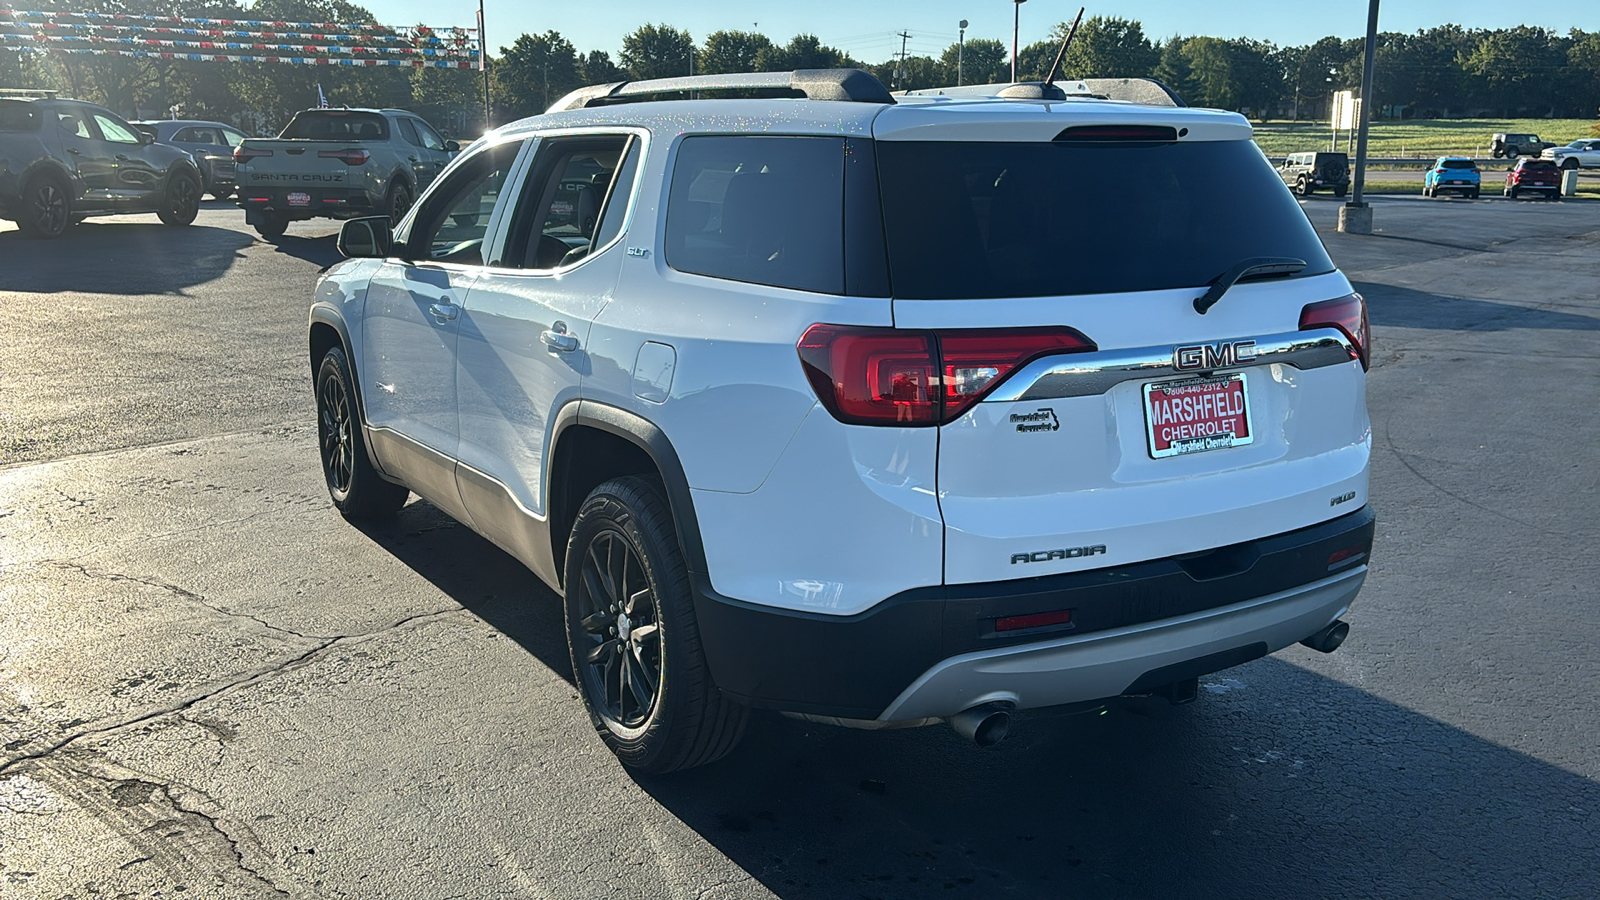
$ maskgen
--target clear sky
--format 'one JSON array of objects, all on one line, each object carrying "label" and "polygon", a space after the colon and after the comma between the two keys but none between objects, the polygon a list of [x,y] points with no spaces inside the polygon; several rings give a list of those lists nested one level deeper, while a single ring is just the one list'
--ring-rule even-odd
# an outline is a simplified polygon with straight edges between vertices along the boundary
[{"label": "clear sky", "polygon": [[[525,32],[559,31],[582,52],[601,48],[616,58],[624,35],[643,23],[666,23],[688,30],[697,42],[716,30],[758,30],[779,43],[805,31],[867,63],[883,62],[900,49],[899,31],[910,32],[909,52],[935,56],[956,40],[959,19],[970,20],[966,36],[1010,41],[1014,6],[1010,0],[921,0],[917,2],[864,2],[860,0],[773,0],[645,2],[641,0],[566,0],[558,3],[485,0],[491,54]],[[1174,34],[1256,38],[1284,45],[1308,43],[1328,34],[1357,38],[1364,33],[1367,3],[1360,0],[1313,0],[1303,3],[1269,3],[1258,0],[1121,0],[1090,5],[1087,15],[1113,15],[1140,20],[1148,37],[1161,38]],[[1575,27],[1600,31],[1600,3],[1590,0],[1556,3],[1520,3],[1503,0],[1391,0],[1382,7],[1380,30],[1410,32],[1451,21],[1469,28],[1538,25],[1562,31]],[[358,0],[386,24],[471,25],[476,19],[476,0]],[[1021,7],[1020,39],[1023,46],[1045,37],[1051,26],[1074,16],[1080,3],[1030,0]]]}]

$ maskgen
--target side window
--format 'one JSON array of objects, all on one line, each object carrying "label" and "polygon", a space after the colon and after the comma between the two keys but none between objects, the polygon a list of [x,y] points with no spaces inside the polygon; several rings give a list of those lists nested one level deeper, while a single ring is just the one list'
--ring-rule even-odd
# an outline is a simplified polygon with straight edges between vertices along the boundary
[{"label": "side window", "polygon": [[87,124],[83,117],[74,112],[62,111],[57,114],[60,127],[66,132],[80,138],[93,139]]},{"label": "side window", "polygon": [[666,219],[666,261],[679,271],[744,282],[837,295],[844,292],[843,229],[845,142],[835,137],[736,135],[688,137],[681,142],[672,176]]},{"label": "side window", "polygon": [[232,129],[225,128],[223,131],[224,142],[227,146],[235,148],[239,146],[246,137],[243,133]]},{"label": "side window", "polygon": [[139,144],[139,139],[132,130],[105,116],[94,113],[93,118],[100,129],[106,141],[116,143]]},{"label": "side window", "polygon": [[[505,264],[517,268],[546,271],[575,263],[602,244],[595,242],[615,176],[636,140],[626,135],[547,140],[542,144],[518,201],[517,212],[508,238]],[[620,220],[610,227],[620,229]]]},{"label": "side window", "polygon": [[174,143],[191,143],[196,141],[195,133],[197,129],[190,127],[186,127],[176,132],[170,140]]},{"label": "side window", "polygon": [[403,138],[409,143],[415,146],[421,146],[421,142],[411,120],[407,118],[399,118],[397,121]]},{"label": "side window", "polygon": [[486,148],[456,168],[447,179],[430,191],[415,219],[407,243],[412,259],[422,262],[432,261],[469,265],[485,265],[485,241],[490,221],[510,169],[522,145],[519,140]]},{"label": "side window", "polygon": [[421,120],[416,120],[414,124],[415,129],[421,140],[421,145],[428,149],[440,151],[444,150],[444,141],[433,128]]}]

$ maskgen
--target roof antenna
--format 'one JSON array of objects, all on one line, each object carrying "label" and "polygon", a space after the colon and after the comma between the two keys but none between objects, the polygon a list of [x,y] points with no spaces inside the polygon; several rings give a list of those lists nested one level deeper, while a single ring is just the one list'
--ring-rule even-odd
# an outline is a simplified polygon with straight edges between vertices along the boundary
[{"label": "roof antenna", "polygon": [[1082,21],[1085,11],[1085,7],[1080,7],[1080,10],[1053,63],[1043,82],[1046,86],[1053,85],[1054,80],[1059,74],[1064,57]]}]

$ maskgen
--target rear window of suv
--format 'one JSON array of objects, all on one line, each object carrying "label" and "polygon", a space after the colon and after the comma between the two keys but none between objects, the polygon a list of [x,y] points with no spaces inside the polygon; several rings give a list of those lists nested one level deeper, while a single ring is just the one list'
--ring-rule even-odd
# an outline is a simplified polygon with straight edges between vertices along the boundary
[{"label": "rear window of suv", "polygon": [[1452,159],[1441,162],[1441,168],[1452,169],[1475,169],[1476,165],[1474,161],[1465,159]]},{"label": "rear window of suv", "polygon": [[1253,257],[1293,257],[1308,263],[1301,277],[1333,271],[1333,265],[1306,216],[1275,171],[1249,141],[1120,143],[879,141],[876,145],[893,296],[911,299],[980,299],[1130,292],[1203,286],[1242,260]]},{"label": "rear window of suv", "polygon": [[0,132],[16,133],[38,131],[40,118],[29,103],[15,101],[0,100]]},{"label": "rear window of suv", "polygon": [[309,110],[298,113],[278,137],[282,139],[299,139],[341,141],[362,140],[387,140],[389,135],[388,122],[382,115],[364,112],[352,112],[340,110]]}]

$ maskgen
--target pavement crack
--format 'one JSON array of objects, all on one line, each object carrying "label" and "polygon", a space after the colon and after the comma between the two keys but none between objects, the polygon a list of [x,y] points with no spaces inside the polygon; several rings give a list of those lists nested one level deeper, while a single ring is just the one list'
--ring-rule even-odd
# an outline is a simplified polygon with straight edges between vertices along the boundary
[{"label": "pavement crack", "polygon": [[412,615],[385,626],[368,631],[324,639],[306,651],[268,666],[258,668],[202,693],[163,707],[108,724],[82,730],[54,742],[43,749],[18,755],[0,765],[0,780],[19,766],[50,757],[87,738],[113,734],[166,717],[183,713],[197,705],[235,690],[249,687],[264,680],[309,664],[326,651],[338,645],[359,643],[377,636],[421,622],[441,619],[466,612],[465,608],[456,608]]},{"label": "pavement crack", "polygon": [[168,591],[183,600],[200,605],[222,616],[249,620],[269,630],[300,639],[315,640],[329,640],[340,636],[308,634],[275,625],[259,617],[217,605],[203,596],[173,584],[156,579],[109,572],[94,572],[82,564],[70,562],[55,562],[50,564],[57,568],[74,570],[90,580],[124,581]]}]

